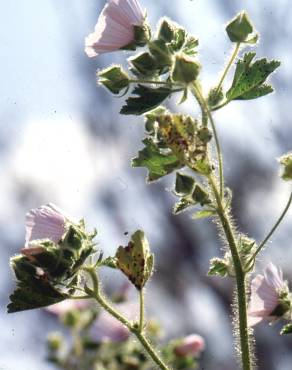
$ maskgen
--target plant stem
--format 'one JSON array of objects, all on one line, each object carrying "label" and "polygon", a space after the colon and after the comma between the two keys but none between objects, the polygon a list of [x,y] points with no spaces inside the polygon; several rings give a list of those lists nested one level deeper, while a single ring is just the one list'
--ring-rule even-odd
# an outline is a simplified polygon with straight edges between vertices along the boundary
[{"label": "plant stem", "polygon": [[224,181],[223,160],[222,153],[218,135],[217,132],[215,123],[207,103],[202,94],[200,88],[197,84],[198,83],[194,83],[193,86],[194,90],[193,92],[198,101],[198,102],[201,107],[203,114],[203,123],[204,121],[204,116],[206,115],[210,121],[212,128],[212,129],[214,136],[217,154],[218,159],[220,188],[220,195],[221,199],[223,199],[224,187]]},{"label": "plant stem", "polygon": [[247,264],[248,265],[255,259],[258,254],[262,249],[274,233],[283,220],[289,209],[292,203],[292,191],[291,193],[286,206],[275,224],[264,240],[262,241],[253,255]]},{"label": "plant stem", "polygon": [[212,190],[217,204],[217,212],[228,243],[229,245],[233,261],[236,278],[237,296],[238,309],[239,329],[241,353],[241,357],[243,370],[252,370],[248,327],[247,322],[246,281],[246,275],[243,269],[239,254],[237,248],[237,244],[231,222],[222,202],[216,182],[211,174],[208,178]]},{"label": "plant stem", "polygon": [[144,303],[144,290],[143,288],[139,291],[140,303],[140,312],[139,329],[140,333],[142,333],[144,328],[144,310],[145,312]]},{"label": "plant stem", "polygon": [[[141,344],[152,359],[156,363],[160,369],[165,370],[171,370],[163,361],[159,356],[155,350],[145,336],[141,330],[140,332],[140,326],[136,327],[138,326],[134,323],[133,325],[130,321],[114,308],[111,305],[107,300],[101,293],[98,278],[95,270],[91,267],[83,268],[90,276],[93,283],[93,289],[92,291],[88,288],[85,289],[91,294],[91,297],[95,299],[108,313],[114,317],[130,330],[129,331],[135,335]],[[141,320],[140,323],[141,326]]]},{"label": "plant stem", "polygon": [[240,48],[240,42],[239,42],[237,43],[236,44],[234,50],[228,63],[224,70],[220,80],[217,86],[216,92],[218,93],[220,89],[221,88],[226,76],[234,61],[237,56],[238,53]]}]

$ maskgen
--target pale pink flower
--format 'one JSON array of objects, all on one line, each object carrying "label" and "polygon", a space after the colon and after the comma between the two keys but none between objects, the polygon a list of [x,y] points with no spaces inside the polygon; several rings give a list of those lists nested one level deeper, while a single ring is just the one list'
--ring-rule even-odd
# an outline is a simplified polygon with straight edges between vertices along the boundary
[{"label": "pale pink flower", "polygon": [[73,310],[82,310],[87,308],[91,305],[90,304],[89,300],[77,299],[79,300],[71,300],[69,299],[49,306],[44,309],[49,312],[58,316],[61,316]]},{"label": "pale pink flower", "polygon": [[[121,342],[126,340],[129,338],[130,334],[129,330],[115,318],[105,311],[102,311],[95,322],[91,329],[91,333],[92,339],[98,342],[105,342],[109,341],[116,342]],[[131,303],[124,303],[116,305],[116,309],[126,317],[130,320],[135,320],[137,317],[138,310],[137,306]]]},{"label": "pale pink flower", "polygon": [[41,207],[30,210],[26,215],[26,225],[25,248],[22,249],[21,252],[28,257],[36,255],[43,251],[42,247],[38,245],[38,240],[50,240],[55,243],[57,243],[61,240],[64,235],[66,231],[66,224],[69,219],[62,210],[50,202],[49,204]]},{"label": "pale pink flower", "polygon": [[205,342],[203,338],[199,335],[196,334],[192,334],[182,339],[181,343],[175,346],[174,351],[176,355],[180,357],[189,356],[195,356],[197,357],[205,348]]},{"label": "pale pink flower", "polygon": [[273,312],[280,303],[280,299],[281,293],[288,291],[287,283],[283,279],[283,275],[282,271],[271,263],[269,263],[266,268],[263,275],[258,275],[252,280],[251,285],[251,295],[248,310],[248,322],[249,326],[253,326],[265,319],[272,320],[276,318],[273,314]]},{"label": "pale pink flower", "polygon": [[85,40],[85,52],[90,58],[100,54],[116,51],[130,44],[134,41],[134,26],[139,26],[143,24],[145,18],[145,14],[137,0],[108,0],[99,17],[94,32],[88,35]]}]

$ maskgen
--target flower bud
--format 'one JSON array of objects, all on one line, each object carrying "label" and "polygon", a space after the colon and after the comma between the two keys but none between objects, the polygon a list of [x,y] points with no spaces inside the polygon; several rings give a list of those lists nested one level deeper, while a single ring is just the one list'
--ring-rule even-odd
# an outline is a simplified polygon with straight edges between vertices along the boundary
[{"label": "flower bud", "polygon": [[149,53],[145,52],[144,52],[133,58],[130,58],[129,60],[134,69],[133,73],[137,72],[136,71],[140,74],[144,76],[150,76],[154,74],[157,69],[157,65],[155,60]]},{"label": "flower bud", "polygon": [[135,25],[134,28],[134,42],[135,46],[139,46],[141,47],[145,46],[150,39],[151,37],[151,30],[149,26],[145,23],[141,24],[143,25]]},{"label": "flower bud", "polygon": [[149,49],[159,67],[167,67],[171,66],[172,62],[172,56],[169,49],[163,40],[153,40],[149,45]]},{"label": "flower bud", "polygon": [[185,83],[187,84],[192,82],[195,81],[198,76],[201,67],[199,63],[194,59],[190,57],[183,55],[178,55],[176,57],[172,73],[172,77],[173,81],[178,82]]},{"label": "flower bud", "polygon": [[63,345],[63,338],[61,334],[57,332],[53,332],[49,334],[47,338],[47,343],[49,351],[54,352],[59,351]]},{"label": "flower bud", "polygon": [[160,26],[158,33],[158,38],[166,42],[171,42],[175,37],[175,28],[171,21],[169,19],[165,18],[164,18],[161,23]]},{"label": "flower bud", "polygon": [[230,21],[226,27],[226,31],[228,35],[230,40],[233,42],[246,42],[248,37],[253,31],[253,26],[246,12],[242,11],[235,18]]},{"label": "flower bud", "polygon": [[281,175],[282,179],[288,181],[292,180],[292,152],[282,156],[279,160],[280,163],[283,167],[283,171]]},{"label": "flower bud", "polygon": [[129,78],[122,68],[123,67],[116,65],[118,66],[112,66],[99,72],[97,77],[100,77],[99,82],[101,84],[104,86],[114,94],[119,94],[121,91],[129,86]]},{"label": "flower bud", "polygon": [[181,340],[181,342],[174,347],[174,352],[178,357],[193,356],[198,356],[205,348],[205,341],[200,335],[194,334],[186,337]]}]

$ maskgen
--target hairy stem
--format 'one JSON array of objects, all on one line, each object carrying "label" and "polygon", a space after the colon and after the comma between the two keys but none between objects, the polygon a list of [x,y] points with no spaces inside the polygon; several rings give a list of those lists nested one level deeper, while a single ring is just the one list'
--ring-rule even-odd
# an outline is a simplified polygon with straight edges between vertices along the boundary
[{"label": "hairy stem", "polygon": [[[151,358],[158,367],[163,370],[171,370],[163,361],[159,356],[148,340],[140,329],[140,326],[138,326],[134,323],[132,323],[123,315],[114,308],[111,305],[103,295],[101,291],[98,279],[96,272],[93,268],[89,267],[83,269],[90,275],[93,285],[93,290],[86,288],[88,294],[98,302],[100,306],[104,308],[108,313],[114,317],[130,330],[129,331],[134,334]],[[141,320],[140,323],[141,326]]]},{"label": "hairy stem", "polygon": [[217,213],[230,249],[232,257],[236,279],[236,292],[238,308],[239,334],[240,340],[241,358],[243,370],[252,370],[251,352],[249,338],[249,332],[247,322],[247,303],[246,299],[247,295],[246,288],[246,273],[243,268],[237,246],[236,238],[228,212],[223,204],[224,188],[223,160],[218,136],[213,118],[208,106],[198,86],[195,83],[193,92],[202,110],[203,122],[209,119],[214,133],[215,141],[219,163],[219,190],[213,174],[208,176],[208,180],[217,205]]},{"label": "hairy stem", "polygon": [[247,295],[246,288],[246,275],[243,269],[237,247],[237,244],[231,222],[222,202],[216,182],[212,175],[209,175],[209,182],[217,204],[217,212],[227,241],[229,245],[233,261],[236,278],[237,297],[238,309],[239,329],[241,353],[241,357],[243,370],[252,370],[252,366],[250,350],[249,334],[247,322],[247,304],[246,299]]},{"label": "hairy stem", "polygon": [[198,102],[201,107],[203,115],[203,123],[206,119],[206,118],[210,120],[211,125],[214,136],[217,154],[218,160],[219,172],[220,190],[219,194],[220,194],[221,199],[223,199],[224,187],[224,181],[223,160],[222,153],[219,138],[217,132],[216,126],[214,120],[210,111],[207,103],[201,92],[200,88],[195,82],[193,85],[193,92]]}]

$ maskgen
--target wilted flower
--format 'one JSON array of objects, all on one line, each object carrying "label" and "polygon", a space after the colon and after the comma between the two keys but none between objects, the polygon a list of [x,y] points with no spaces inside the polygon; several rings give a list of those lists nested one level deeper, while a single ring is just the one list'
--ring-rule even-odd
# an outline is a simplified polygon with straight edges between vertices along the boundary
[{"label": "wilted flower", "polygon": [[[95,322],[91,330],[91,335],[94,340],[98,342],[104,342],[108,341],[117,342],[121,342],[126,340],[129,338],[130,334],[129,330],[115,318],[105,311],[102,311]],[[135,320],[137,316],[138,310],[137,306],[133,304],[129,303],[124,303],[116,305],[117,310],[131,320]]]},{"label": "wilted flower", "polygon": [[37,245],[36,241],[45,239],[56,243],[60,242],[66,231],[66,223],[68,219],[65,215],[65,213],[52,203],[48,203],[50,204],[41,207],[30,210],[26,215],[26,226],[25,247],[20,251],[25,255],[35,255],[41,252],[43,249]]},{"label": "wilted flower", "polygon": [[269,263],[264,272],[264,275],[258,275],[251,281],[251,295],[248,310],[248,322],[249,326],[253,326],[265,319],[272,320],[282,316],[290,310],[289,292],[287,282],[283,280],[283,275],[282,271],[271,263]]},{"label": "wilted flower", "polygon": [[176,355],[180,357],[189,356],[198,356],[205,348],[205,342],[203,338],[199,335],[195,334],[192,334],[182,339],[181,342],[174,347],[174,351]]},{"label": "wilted flower", "polygon": [[140,5],[137,0],[108,0],[100,15],[97,23],[95,27],[95,31],[85,38],[85,52],[90,57],[109,52],[113,52],[126,47],[135,42],[135,26],[143,26],[145,15]]}]

